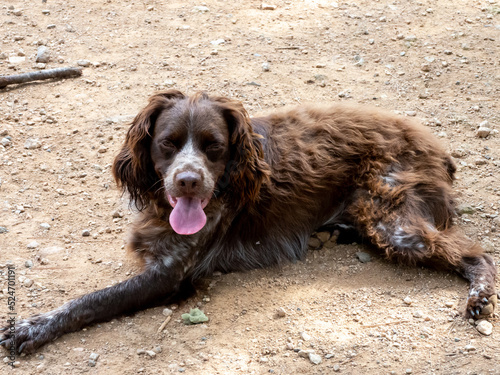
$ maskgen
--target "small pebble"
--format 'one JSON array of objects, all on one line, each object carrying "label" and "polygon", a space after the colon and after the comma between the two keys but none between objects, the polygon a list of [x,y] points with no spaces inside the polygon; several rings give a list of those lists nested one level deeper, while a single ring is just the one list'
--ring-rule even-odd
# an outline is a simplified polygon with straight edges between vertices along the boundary
[{"label": "small pebble", "polygon": [[454,305],[454,303],[450,301],[446,302],[445,301],[445,306],[449,308],[453,307]]},{"label": "small pebble", "polygon": [[90,236],[90,230],[86,229],[82,231],[82,235],[83,237],[87,237]]},{"label": "small pebble", "polygon": [[286,315],[286,311],[281,307],[277,309],[277,313],[278,317],[285,317]]},{"label": "small pebble", "polygon": [[264,62],[262,65],[262,70],[265,72],[269,72],[270,70],[270,64],[268,62]]},{"label": "small pebble", "polygon": [[90,361],[91,360],[97,361],[100,355],[97,353],[92,352],[90,355],[89,359],[90,357]]},{"label": "small pebble", "polygon": [[304,341],[308,341],[311,340],[311,336],[305,332],[301,332],[300,335],[300,336]]},{"label": "small pebble", "polygon": [[162,314],[167,317],[172,315],[173,311],[171,309],[167,308],[165,308],[164,310],[163,308]]},{"label": "small pebble", "polygon": [[356,256],[361,263],[367,263],[371,261],[371,257],[370,254],[366,253],[367,252],[363,252],[359,251],[361,252],[356,252]]},{"label": "small pebble", "polygon": [[333,371],[335,372],[339,372],[340,370],[340,366],[338,364],[334,364],[336,365],[333,365]]},{"label": "small pebble", "polygon": [[151,350],[148,350],[144,352],[151,358],[155,358],[156,357],[156,353],[155,352]]},{"label": "small pebble", "polygon": [[34,282],[34,281],[28,278],[27,278],[23,281],[23,285],[28,288],[32,286]]},{"label": "small pebble", "polygon": [[477,137],[481,138],[485,138],[490,135],[490,134],[492,131],[492,129],[485,127],[479,127],[476,132]]},{"label": "small pebble", "polygon": [[79,60],[75,63],[77,63],[77,65],[84,67],[89,67],[90,65],[90,61],[88,60]]},{"label": "small pebble", "polygon": [[423,316],[422,312],[421,311],[418,311],[414,312],[413,316],[416,318],[422,318]]},{"label": "small pebble", "polygon": [[276,10],[278,6],[269,4],[262,3],[261,5],[261,9],[264,10]]},{"label": "small pebble", "polygon": [[25,267],[28,268],[32,268],[33,266],[33,262],[31,260],[27,260],[25,263]]},{"label": "small pebble", "polygon": [[456,209],[458,215],[468,214],[469,215],[474,213],[476,209],[471,206],[466,204],[460,204]]},{"label": "small pebble", "polygon": [[476,347],[470,344],[466,345],[464,348],[464,350],[469,351],[475,351],[476,349]]},{"label": "small pebble", "polygon": [[493,330],[493,326],[492,325],[489,321],[485,320],[482,320],[477,323],[476,328],[480,333],[487,336],[491,334]]},{"label": "small pebble", "polygon": [[36,62],[39,63],[48,63],[50,60],[50,52],[49,50],[46,46],[42,45],[43,46],[39,46],[37,50]]},{"label": "small pebble", "polygon": [[321,363],[322,361],[322,359],[320,355],[313,353],[309,353],[309,359],[311,363],[316,364],[316,365]]},{"label": "small pebble", "polygon": [[50,224],[46,223],[41,223],[40,226],[42,229],[49,230],[51,228]]},{"label": "small pebble", "polygon": [[38,247],[39,245],[40,244],[36,241],[33,241],[31,242],[27,245],[28,250],[29,249],[34,249]]},{"label": "small pebble", "polygon": [[412,303],[412,299],[408,296],[404,298],[403,302],[407,305],[411,305]]},{"label": "small pebble", "polygon": [[41,142],[37,139],[28,138],[25,143],[24,146],[25,149],[31,149],[29,150],[37,149],[41,147]]}]

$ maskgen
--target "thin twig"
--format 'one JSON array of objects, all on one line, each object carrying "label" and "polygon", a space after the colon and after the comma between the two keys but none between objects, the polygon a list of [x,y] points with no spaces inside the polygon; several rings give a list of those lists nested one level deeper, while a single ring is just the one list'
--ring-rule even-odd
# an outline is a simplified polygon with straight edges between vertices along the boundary
[{"label": "thin twig", "polygon": [[29,73],[24,73],[16,75],[6,76],[0,76],[0,89],[5,87],[9,85],[30,82],[55,78],[67,78],[74,77],[82,75],[82,69],[73,67],[66,67],[64,68],[60,68],[45,70],[38,71]]},{"label": "thin twig", "polygon": [[168,316],[165,320],[160,326],[158,330],[158,333],[162,332],[163,330],[169,322],[171,320],[171,316]]},{"label": "thin twig", "polygon": [[288,46],[286,47],[277,47],[274,49],[279,50],[296,50],[302,48],[298,46]]}]

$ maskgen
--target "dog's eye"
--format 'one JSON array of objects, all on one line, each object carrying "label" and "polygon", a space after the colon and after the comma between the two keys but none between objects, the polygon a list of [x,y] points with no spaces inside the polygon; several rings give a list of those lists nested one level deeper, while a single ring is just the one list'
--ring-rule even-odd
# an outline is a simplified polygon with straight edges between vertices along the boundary
[{"label": "dog's eye", "polygon": [[167,139],[164,139],[160,144],[161,149],[168,155],[172,155],[177,149],[177,148],[174,143]]},{"label": "dog's eye", "polygon": [[223,152],[224,148],[222,144],[215,142],[206,146],[205,150],[207,157],[211,160],[217,160]]}]

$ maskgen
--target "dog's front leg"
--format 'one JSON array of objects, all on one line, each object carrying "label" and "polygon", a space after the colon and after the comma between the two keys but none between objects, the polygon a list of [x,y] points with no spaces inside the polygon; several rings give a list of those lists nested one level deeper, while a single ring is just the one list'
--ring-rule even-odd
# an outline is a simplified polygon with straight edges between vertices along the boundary
[{"label": "dog's front leg", "polygon": [[0,344],[8,350],[14,347],[18,352],[30,353],[46,343],[66,333],[73,332],[93,323],[109,320],[119,315],[139,310],[162,302],[179,292],[179,288],[184,277],[184,266],[180,261],[179,264],[156,262],[142,273],[121,283],[83,296],[73,300],[54,310],[43,314],[39,314],[17,322],[14,327],[2,327],[3,334],[0,338]]}]

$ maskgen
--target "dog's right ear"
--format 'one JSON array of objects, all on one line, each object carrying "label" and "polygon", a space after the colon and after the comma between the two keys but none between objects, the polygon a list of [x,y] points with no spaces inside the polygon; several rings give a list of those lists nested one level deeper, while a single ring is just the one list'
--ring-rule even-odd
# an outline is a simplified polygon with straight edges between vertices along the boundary
[{"label": "dog's right ear", "polygon": [[169,91],[159,92],[150,97],[149,103],[134,119],[129,129],[124,143],[119,153],[115,158],[112,170],[116,182],[123,192],[127,191],[130,195],[131,200],[138,210],[144,209],[150,202],[153,197],[155,192],[161,186],[156,186],[160,180],[154,169],[150,154],[150,150],[154,126],[158,116],[162,111],[170,108],[179,100],[187,98],[182,92],[175,90],[167,90]]}]

